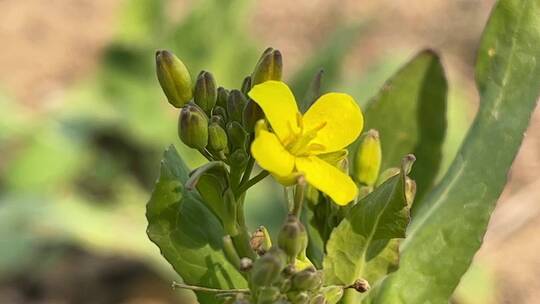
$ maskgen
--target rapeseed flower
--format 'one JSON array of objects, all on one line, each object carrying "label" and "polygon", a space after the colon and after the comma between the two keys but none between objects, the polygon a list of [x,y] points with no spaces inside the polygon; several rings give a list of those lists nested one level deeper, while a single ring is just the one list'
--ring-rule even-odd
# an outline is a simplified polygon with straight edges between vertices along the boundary
[{"label": "rapeseed flower", "polygon": [[354,200],[358,191],[353,180],[333,163],[327,161],[329,155],[346,155],[345,148],[357,139],[363,129],[363,115],[358,105],[350,95],[339,93],[328,93],[323,95],[302,115],[299,111],[294,96],[288,86],[280,81],[267,81],[253,87],[248,95],[261,107],[271,128],[267,128],[265,121],[258,121],[256,128],[256,136],[251,146],[251,153],[261,167],[269,172],[279,181],[285,185],[294,182],[299,175],[303,175],[307,182],[317,189],[325,193],[339,205],[345,205]]}]

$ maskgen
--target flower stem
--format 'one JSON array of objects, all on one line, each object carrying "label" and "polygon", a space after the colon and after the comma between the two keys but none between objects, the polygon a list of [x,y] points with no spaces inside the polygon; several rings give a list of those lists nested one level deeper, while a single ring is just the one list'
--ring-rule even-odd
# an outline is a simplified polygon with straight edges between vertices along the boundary
[{"label": "flower stem", "polygon": [[305,181],[302,179],[303,180],[299,180],[295,188],[294,199],[294,203],[293,207],[292,214],[299,218],[301,213],[304,199],[305,187]]},{"label": "flower stem", "polygon": [[172,285],[173,288],[187,289],[190,290],[203,292],[214,293],[246,293],[246,294],[250,293],[249,289],[220,289],[203,287],[199,286],[189,285],[181,283],[173,282]]},{"label": "flower stem", "polygon": [[248,161],[247,165],[241,180],[240,185],[244,184],[249,180],[252,170],[254,166],[255,160],[253,157],[250,157]]},{"label": "flower stem", "polygon": [[257,175],[246,182],[240,185],[237,190],[237,195],[241,194],[245,192],[251,187],[269,175],[269,172],[265,170],[263,170]]}]

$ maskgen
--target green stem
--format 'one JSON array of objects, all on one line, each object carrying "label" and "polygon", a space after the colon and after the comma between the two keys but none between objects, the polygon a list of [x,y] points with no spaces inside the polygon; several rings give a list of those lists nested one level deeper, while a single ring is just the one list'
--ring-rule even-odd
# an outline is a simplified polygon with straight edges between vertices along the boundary
[{"label": "green stem", "polygon": [[211,155],[213,154],[209,153],[206,149],[202,149],[198,150],[202,155],[210,161],[214,161],[216,159]]},{"label": "green stem", "polygon": [[249,289],[220,289],[203,287],[199,286],[189,285],[181,283],[173,282],[171,287],[175,288],[186,289],[195,291],[213,293],[244,293],[248,294],[250,293]]},{"label": "green stem", "polygon": [[263,170],[257,175],[243,184],[242,184],[238,187],[237,194],[241,194],[245,192],[251,187],[269,175],[269,172],[265,170]]},{"label": "green stem", "polygon": [[299,218],[301,213],[304,199],[305,187],[305,182],[300,182],[296,185],[295,189],[294,198],[294,203],[293,207],[292,214]]},{"label": "green stem", "polygon": [[254,166],[255,160],[254,158],[250,156],[240,184],[240,185],[244,184],[249,180],[252,170]]}]

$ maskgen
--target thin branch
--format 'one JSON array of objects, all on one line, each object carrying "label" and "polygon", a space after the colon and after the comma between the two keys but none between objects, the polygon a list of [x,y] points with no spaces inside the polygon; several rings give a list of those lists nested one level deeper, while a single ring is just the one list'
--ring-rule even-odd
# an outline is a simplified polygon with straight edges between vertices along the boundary
[{"label": "thin branch", "polygon": [[238,187],[237,194],[237,195],[241,194],[245,192],[251,187],[269,175],[269,172],[265,170],[263,170],[257,175],[251,179],[246,182],[247,183],[242,184]]},{"label": "thin branch", "polygon": [[220,289],[204,287],[191,285],[183,284],[184,283],[173,282],[172,284],[172,288],[175,289],[177,288],[190,290],[202,292],[215,293],[221,294],[222,293],[228,293],[232,294],[243,293],[249,294],[251,290],[247,289]]}]

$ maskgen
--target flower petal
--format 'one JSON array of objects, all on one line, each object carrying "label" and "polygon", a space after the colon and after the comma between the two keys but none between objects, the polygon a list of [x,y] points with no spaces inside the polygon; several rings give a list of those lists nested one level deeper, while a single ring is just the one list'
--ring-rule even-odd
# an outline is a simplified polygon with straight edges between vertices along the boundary
[{"label": "flower petal", "polygon": [[345,205],[354,200],[358,191],[356,185],[349,176],[333,166],[315,156],[308,157],[302,157],[296,158],[296,167],[299,172],[303,173],[308,183],[329,196],[339,205]]},{"label": "flower petal", "polygon": [[280,81],[268,81],[254,86],[248,94],[250,98],[254,100],[262,109],[270,125],[281,141],[285,141],[291,134],[291,130],[296,132],[298,131],[297,118],[298,108],[293,94],[287,85]]},{"label": "flower petal", "polygon": [[260,167],[279,176],[286,176],[290,175],[294,167],[294,156],[289,153],[283,146],[275,134],[264,130],[258,130],[256,137],[251,146],[251,151],[252,155],[257,161]]},{"label": "flower petal", "polygon": [[308,109],[303,118],[303,122],[305,130],[310,130],[321,126],[326,121],[326,125],[319,130],[316,137],[312,142],[324,146],[323,150],[317,152],[316,154],[337,151],[344,148],[356,140],[363,128],[363,116],[359,106],[350,95],[341,93],[329,93],[322,96]]}]

